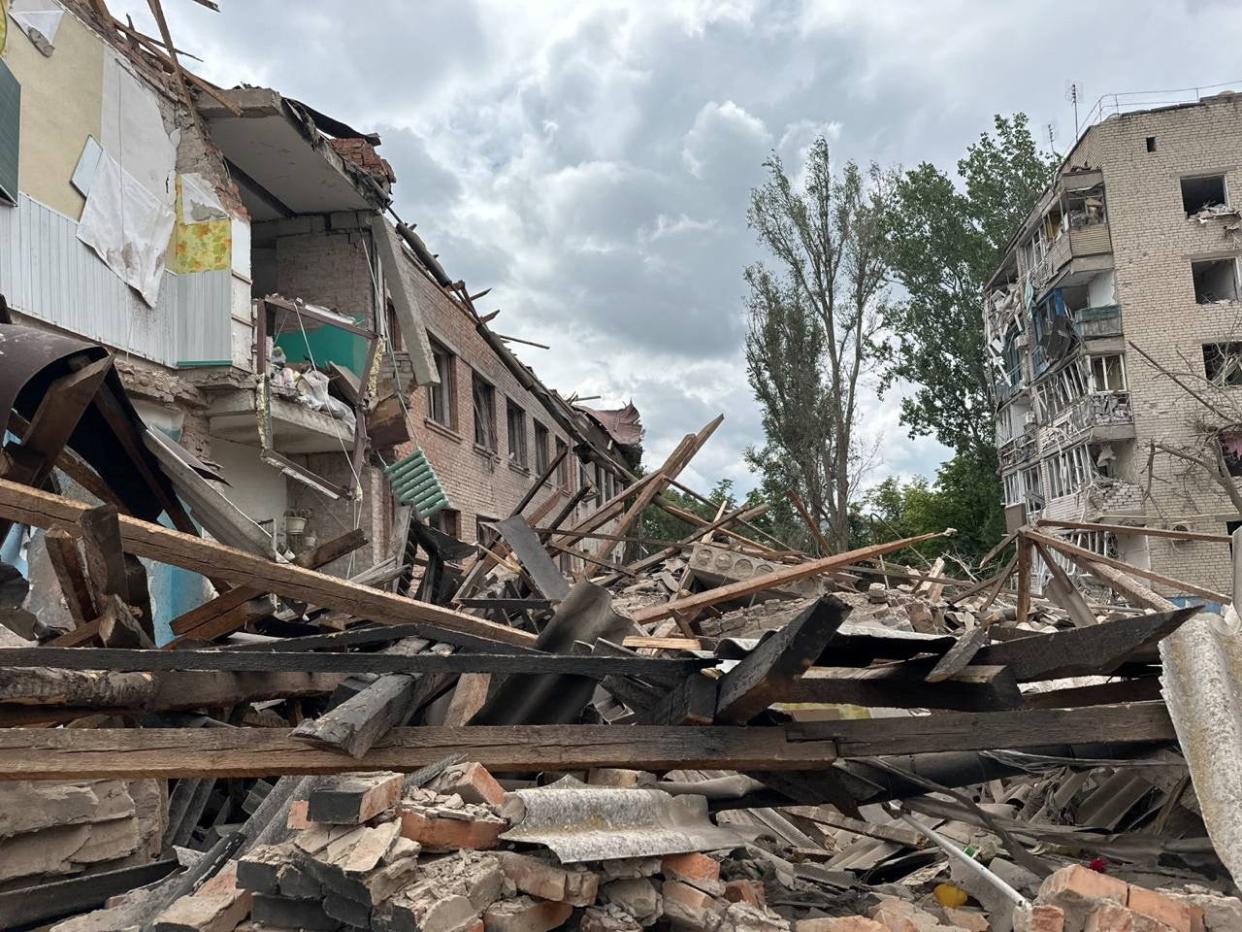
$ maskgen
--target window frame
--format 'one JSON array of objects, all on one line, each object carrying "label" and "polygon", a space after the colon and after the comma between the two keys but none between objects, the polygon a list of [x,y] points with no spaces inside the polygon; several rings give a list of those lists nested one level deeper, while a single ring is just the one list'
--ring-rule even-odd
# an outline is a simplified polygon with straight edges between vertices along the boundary
[{"label": "window frame", "polygon": [[528,470],[530,459],[527,426],[528,417],[526,411],[511,398],[506,398],[506,418],[507,452],[510,465],[522,470]]},{"label": "window frame", "polygon": [[[432,352],[433,364],[441,381],[437,384],[428,384],[426,397],[427,409],[426,416],[431,422],[454,432],[458,430],[458,415],[456,373],[457,356],[439,341],[432,339],[430,343]],[[438,409],[443,406],[443,420],[439,415]],[[446,362],[442,371],[441,358]]]},{"label": "window frame", "polygon": [[533,424],[534,460],[534,468],[539,475],[543,475],[547,470],[550,463],[550,432],[548,428],[536,419],[532,418]]},{"label": "window frame", "polygon": [[557,456],[560,456],[562,451],[566,454],[560,459],[556,471],[556,482],[559,487],[567,492],[571,490],[572,474],[568,443],[560,437],[556,436],[554,447]]},{"label": "window frame", "polygon": [[[474,442],[476,447],[492,454],[498,454],[499,444],[496,407],[497,393],[495,385],[485,378],[476,370],[472,370],[472,406],[474,418]],[[480,420],[481,412],[485,419]]]}]

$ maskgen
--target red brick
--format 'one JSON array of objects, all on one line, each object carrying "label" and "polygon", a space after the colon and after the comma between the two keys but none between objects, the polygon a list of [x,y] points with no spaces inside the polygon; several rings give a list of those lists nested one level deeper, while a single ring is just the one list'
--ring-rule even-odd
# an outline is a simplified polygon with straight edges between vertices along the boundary
[{"label": "red brick", "polygon": [[948,924],[970,932],[989,932],[991,925],[986,915],[978,910],[959,907],[943,907],[943,911]]},{"label": "red brick", "polygon": [[1100,901],[1109,901],[1124,905],[1128,898],[1128,886],[1124,881],[1089,869],[1080,865],[1070,865],[1055,872],[1042,882],[1038,898],[1040,902],[1065,907],[1083,907],[1099,905]]},{"label": "red brick", "polygon": [[430,817],[417,810],[409,809],[400,812],[402,836],[418,842],[426,849],[453,850],[464,849],[487,849],[495,846],[499,836],[507,827],[507,823],[499,820],[475,821]]},{"label": "red brick", "polygon": [[1159,921],[1178,932],[1192,932],[1194,923],[1191,910],[1186,904],[1172,899],[1162,894],[1144,887],[1130,884],[1126,906],[1132,911]]},{"label": "red brick", "polygon": [[665,880],[662,886],[665,916],[675,925],[695,929],[713,928],[718,922],[719,906],[714,897],[695,887],[681,881]]},{"label": "red brick", "polygon": [[1063,932],[1065,925],[1065,913],[1060,907],[1038,903],[1029,910],[1015,909],[1014,914],[1014,926],[1015,932]]},{"label": "red brick", "polygon": [[399,773],[358,773],[338,775],[310,792],[307,816],[311,821],[335,824],[359,825],[395,807],[400,799],[405,778]]},{"label": "red brick", "polygon": [[856,915],[843,917],[822,917],[797,921],[794,926],[795,932],[886,932],[885,927],[875,920],[862,916]]},{"label": "red brick", "polygon": [[725,882],[724,897],[730,902],[746,902],[756,906],[766,906],[766,897],[763,885],[759,882],[743,879],[737,879]]},{"label": "red brick", "polygon": [[201,885],[192,895],[197,896],[207,896],[219,894],[230,894],[238,891],[237,880],[238,863],[235,859],[226,863],[220,871]]},{"label": "red brick", "polygon": [[714,859],[699,852],[663,856],[661,864],[662,872],[666,878],[683,881],[693,884],[703,881],[718,881],[720,874],[720,864]]},{"label": "red brick", "polygon": [[594,903],[598,894],[599,875],[587,870],[570,870],[535,857],[507,851],[497,851],[494,856],[499,860],[502,870],[519,891],[543,899],[584,907]]},{"label": "red brick", "polygon": [[309,828],[311,824],[308,816],[309,800],[302,799],[292,801],[289,808],[286,822],[288,829],[299,830],[303,830]]},{"label": "red brick", "polygon": [[488,907],[483,916],[485,932],[547,932],[563,924],[572,915],[573,907],[567,903],[541,901],[524,895],[515,899],[499,901]]},{"label": "red brick", "polygon": [[462,767],[450,769],[440,780],[435,781],[434,788],[440,793],[450,795],[456,793],[467,803],[486,803],[499,807],[504,801],[505,791],[485,767],[475,761]]},{"label": "red brick", "polygon": [[1095,909],[1088,917],[1083,932],[1171,932],[1170,927],[1161,922],[1114,903],[1107,903]]},{"label": "red brick", "polygon": [[884,901],[870,913],[870,917],[884,928],[885,932],[920,932],[912,914],[912,910],[902,901],[890,900]]}]

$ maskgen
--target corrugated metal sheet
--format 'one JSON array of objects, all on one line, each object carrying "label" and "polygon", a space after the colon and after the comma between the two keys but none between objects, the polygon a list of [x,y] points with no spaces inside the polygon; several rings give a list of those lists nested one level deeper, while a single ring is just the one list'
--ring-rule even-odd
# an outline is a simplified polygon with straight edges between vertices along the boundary
[{"label": "corrugated metal sheet", "polygon": [[17,208],[0,207],[0,290],[15,309],[74,333],[171,367],[181,360],[230,359],[230,272],[226,270],[179,275],[164,273],[156,308],[149,308],[86,246],[76,239],[77,222],[21,194]]}]

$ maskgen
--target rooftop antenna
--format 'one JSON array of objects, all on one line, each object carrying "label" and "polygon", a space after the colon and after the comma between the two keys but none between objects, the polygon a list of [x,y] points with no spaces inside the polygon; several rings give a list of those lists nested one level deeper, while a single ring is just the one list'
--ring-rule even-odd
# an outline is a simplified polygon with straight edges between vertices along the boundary
[{"label": "rooftop antenna", "polygon": [[1079,104],[1082,98],[1083,89],[1079,83],[1075,81],[1070,81],[1066,83],[1065,98],[1072,103],[1074,113],[1075,131],[1075,138],[1077,138],[1080,129],[1079,118]]}]

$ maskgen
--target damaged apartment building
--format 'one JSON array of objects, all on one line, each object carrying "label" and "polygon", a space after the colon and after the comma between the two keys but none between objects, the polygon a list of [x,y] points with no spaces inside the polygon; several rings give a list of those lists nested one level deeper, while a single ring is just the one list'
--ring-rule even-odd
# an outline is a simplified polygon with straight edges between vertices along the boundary
[{"label": "damaged apartment building", "polygon": [[[1216,534],[1234,530],[1242,521],[1233,477],[1242,476],[1242,447],[1235,385],[1242,384],[1239,275],[1242,175],[1236,159],[1242,143],[1242,98],[1228,91],[1196,102],[1110,116],[1086,129],[1023,224],[984,293],[987,340],[996,389],[998,452],[1010,529],[1040,520],[1062,522],[1061,534],[1087,549],[1201,585],[1228,586],[1231,557],[1192,539],[1159,536],[1159,529]],[[1153,534],[1126,533],[1125,526],[1145,526]]]},{"label": "damaged apartment building", "polygon": [[[182,70],[160,42],[115,19],[95,0],[11,3],[0,58],[0,288],[9,321],[103,345],[146,430],[141,441],[170,476],[189,517],[164,516],[179,527],[188,519],[223,542],[266,556],[293,556],[352,529],[361,529],[368,543],[323,568],[334,575],[353,576],[402,546],[401,504],[418,503],[420,516],[461,541],[487,543],[491,523],[530,503],[535,518],[569,520],[628,484],[640,457],[642,428],[635,408],[592,412],[544,386],[479,314],[463,282],[452,280],[416,233],[392,212],[394,172],[376,150],[380,140],[267,88],[219,89]],[[151,585],[156,632],[209,596],[206,580],[181,570],[153,567]],[[0,556],[36,580],[46,569],[37,537],[11,531]],[[582,566],[563,554],[564,569]]]}]

